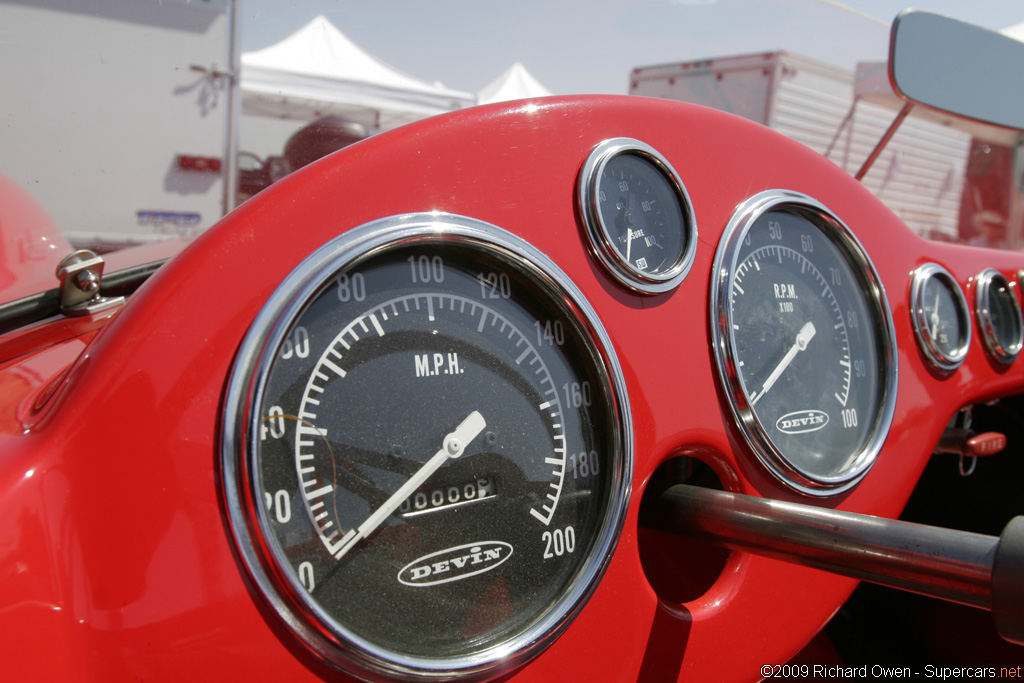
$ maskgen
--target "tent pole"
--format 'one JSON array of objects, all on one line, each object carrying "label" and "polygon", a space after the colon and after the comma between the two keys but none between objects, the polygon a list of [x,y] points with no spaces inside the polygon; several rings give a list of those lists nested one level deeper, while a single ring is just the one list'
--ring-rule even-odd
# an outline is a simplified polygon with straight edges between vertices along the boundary
[{"label": "tent pole", "polygon": [[225,215],[236,207],[239,181],[238,156],[239,133],[238,129],[241,110],[240,66],[238,36],[239,38],[239,14],[238,10],[239,0],[228,0],[227,16],[228,22],[228,65],[225,77],[227,86],[226,124],[224,150],[223,176],[223,211]]}]

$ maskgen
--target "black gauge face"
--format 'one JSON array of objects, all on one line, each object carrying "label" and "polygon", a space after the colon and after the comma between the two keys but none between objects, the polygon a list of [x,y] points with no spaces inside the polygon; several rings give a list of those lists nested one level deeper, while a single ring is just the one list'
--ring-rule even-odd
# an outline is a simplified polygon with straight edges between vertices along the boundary
[{"label": "black gauge face", "polygon": [[722,274],[713,295],[719,308],[716,349],[732,407],[749,444],[770,470],[793,488],[812,495],[825,495],[846,489],[861,478],[873,461],[891,419],[894,379],[892,329],[885,304],[875,297],[881,292],[868,263],[838,223],[808,198],[791,199],[787,192],[774,199],[756,198],[760,204],[738,214],[719,250],[715,271]]},{"label": "black gauge face", "polygon": [[976,281],[976,304],[979,326],[986,349],[995,360],[1003,364],[1014,363],[1021,350],[1024,330],[1020,305],[1005,276],[993,269],[987,269],[978,274]]},{"label": "black gauge face", "polygon": [[610,273],[622,284],[636,291],[658,293],[672,289],[682,280],[692,263],[696,234],[692,210],[681,182],[666,160],[651,148],[634,140],[616,139],[604,142],[590,155],[581,175],[581,205],[593,249]]},{"label": "black gauge face", "polygon": [[619,154],[607,162],[598,181],[598,212],[599,220],[611,238],[611,243],[621,259],[643,273],[657,275],[663,274],[676,265],[684,251],[686,239],[685,222],[673,185],[651,162],[634,154]]},{"label": "black gauge face", "polygon": [[[629,458],[615,367],[602,337],[547,272],[508,253],[505,246],[470,239],[423,237],[380,247],[374,255],[352,258],[331,273],[267,349],[256,375],[256,401],[245,423],[249,448],[238,482],[261,506],[250,523],[272,552],[260,562],[286,577],[277,594],[295,593],[289,611],[344,644],[339,665],[352,670],[429,672],[440,669],[477,673],[526,656],[561,628],[590,592],[613,546],[625,500]],[[467,219],[441,228],[457,234]]]},{"label": "black gauge face", "polygon": [[971,333],[969,312],[961,289],[950,273],[937,264],[929,263],[919,268],[914,274],[911,291],[911,304],[912,320],[919,345],[926,358],[940,370],[953,370],[962,364],[970,344]]}]

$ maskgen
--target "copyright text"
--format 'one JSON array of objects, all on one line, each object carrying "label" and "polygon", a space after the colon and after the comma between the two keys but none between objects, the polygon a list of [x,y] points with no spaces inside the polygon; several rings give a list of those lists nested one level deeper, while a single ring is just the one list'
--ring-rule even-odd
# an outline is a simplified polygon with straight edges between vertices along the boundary
[{"label": "copyright text", "polygon": [[763,678],[781,678],[858,679],[924,678],[941,680],[970,678],[973,679],[999,679],[1024,677],[1022,666],[1010,667],[954,667],[927,665],[920,667],[897,667],[878,665],[865,665],[854,667],[797,664],[763,665],[759,671]]}]

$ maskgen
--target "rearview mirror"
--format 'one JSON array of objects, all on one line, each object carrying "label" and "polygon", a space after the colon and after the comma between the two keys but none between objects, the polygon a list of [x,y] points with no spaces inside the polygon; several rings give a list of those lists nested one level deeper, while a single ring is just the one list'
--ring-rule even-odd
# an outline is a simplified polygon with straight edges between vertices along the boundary
[{"label": "rearview mirror", "polygon": [[1024,90],[1020,78],[1024,70],[1024,43],[995,32],[942,16],[915,10],[908,10],[897,17],[893,24],[889,60],[890,77],[894,90],[904,99],[955,115],[1009,128],[1024,130]]}]

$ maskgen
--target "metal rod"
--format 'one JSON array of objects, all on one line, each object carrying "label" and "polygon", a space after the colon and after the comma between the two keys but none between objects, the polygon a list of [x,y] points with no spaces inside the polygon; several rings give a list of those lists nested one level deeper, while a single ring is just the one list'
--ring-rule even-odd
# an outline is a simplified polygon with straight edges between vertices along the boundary
[{"label": "metal rod", "polygon": [[857,104],[859,100],[859,96],[855,96],[850,109],[840,124],[825,150],[823,154],[826,158],[830,158],[830,155],[835,145],[848,125],[850,125],[854,117]]},{"label": "metal rod", "polygon": [[990,536],[731,493],[681,484],[672,487],[641,509],[641,525],[744,551],[985,609],[992,609],[992,569],[999,537]]},{"label": "metal rod", "polygon": [[865,176],[898,129],[904,120],[909,114],[913,107],[913,103],[907,101],[898,113],[895,118],[867,158],[858,172],[855,176],[856,181],[861,181]]},{"label": "metal rod", "polygon": [[223,216],[236,208],[240,174],[238,156],[239,138],[239,122],[241,114],[240,54],[239,44],[240,28],[239,5],[242,0],[229,0],[227,8],[228,38],[227,73],[223,76],[226,90],[224,158],[223,169],[223,195],[222,200]]}]

